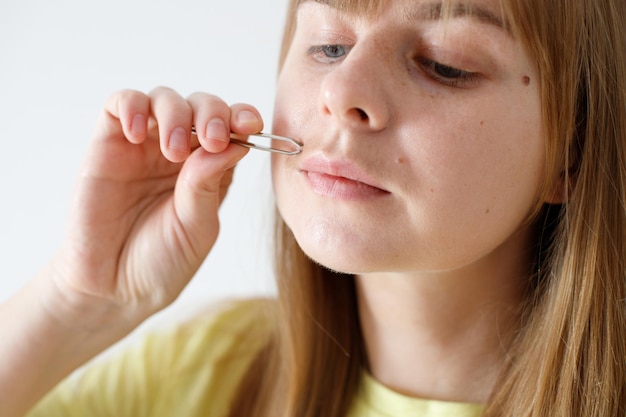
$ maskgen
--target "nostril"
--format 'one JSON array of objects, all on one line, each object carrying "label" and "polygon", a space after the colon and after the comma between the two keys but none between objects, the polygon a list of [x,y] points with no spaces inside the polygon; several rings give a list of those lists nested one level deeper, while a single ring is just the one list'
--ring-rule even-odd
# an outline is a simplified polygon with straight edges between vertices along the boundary
[{"label": "nostril", "polygon": [[366,112],[359,108],[355,109],[357,110],[359,116],[363,121],[368,120],[369,117],[368,116]]}]

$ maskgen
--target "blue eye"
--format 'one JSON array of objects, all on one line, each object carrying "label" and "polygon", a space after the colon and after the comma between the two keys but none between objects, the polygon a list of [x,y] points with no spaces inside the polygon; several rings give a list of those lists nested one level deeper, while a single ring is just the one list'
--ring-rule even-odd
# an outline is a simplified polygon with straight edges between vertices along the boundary
[{"label": "blue eye", "polygon": [[350,48],[344,45],[317,45],[309,48],[307,54],[311,56],[320,62],[327,63],[331,63],[336,61],[344,57],[348,53]]},{"label": "blue eye", "polygon": [[325,45],[320,47],[320,49],[322,53],[326,56],[330,58],[338,58],[344,56],[346,53],[346,49],[344,46],[340,45]]}]

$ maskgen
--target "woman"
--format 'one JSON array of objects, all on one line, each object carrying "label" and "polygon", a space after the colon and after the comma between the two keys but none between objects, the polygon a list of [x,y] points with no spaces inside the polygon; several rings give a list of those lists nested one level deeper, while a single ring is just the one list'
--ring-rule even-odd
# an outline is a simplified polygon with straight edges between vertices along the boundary
[{"label": "woman", "polygon": [[[277,134],[298,137],[305,145],[301,156],[273,158],[273,176],[279,214],[279,302],[277,307],[236,307],[211,324],[204,358],[210,371],[202,383],[170,384],[185,405],[215,399],[199,408],[207,415],[326,416],[361,415],[435,415],[616,416],[626,412],[624,289],[624,145],[626,141],[626,65],[625,4],[617,0],[433,2],[405,1],[293,1],[289,11],[277,94],[274,129]],[[215,97],[197,93],[186,100],[168,89],[158,89],[149,94],[118,92],[106,105],[79,189],[70,238],[47,270],[2,310],[26,318],[8,329],[3,355],[19,368],[2,371],[2,388],[12,376],[28,384],[28,390],[13,386],[3,415],[20,416],[56,381],[176,297],[210,249],[217,233],[216,211],[234,165],[246,152],[228,143],[229,132],[252,134],[263,127],[257,112],[249,105],[228,106]],[[131,395],[102,414],[157,415],[158,407],[139,413]],[[54,392],[32,412],[48,415],[66,400]],[[138,384],[143,390],[166,383],[167,373]],[[221,396],[216,394],[215,382],[228,375]],[[199,143],[191,142],[191,124],[196,125]],[[220,332],[231,334],[223,345]],[[41,335],[50,343],[42,350]]]}]

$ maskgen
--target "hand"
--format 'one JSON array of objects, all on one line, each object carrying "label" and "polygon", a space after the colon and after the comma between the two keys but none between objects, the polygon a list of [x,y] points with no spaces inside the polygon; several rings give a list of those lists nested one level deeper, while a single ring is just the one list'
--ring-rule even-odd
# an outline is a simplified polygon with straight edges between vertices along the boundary
[{"label": "hand", "polygon": [[[94,139],[90,146],[73,201],[68,233],[61,251],[55,258],[50,268],[55,290],[47,299],[47,309],[64,321],[75,325],[79,319],[82,327],[120,325],[119,319],[137,323],[174,300],[193,276],[214,244],[219,230],[218,209],[231,182],[234,166],[247,152],[246,148],[229,144],[229,133],[252,134],[262,130],[262,119],[254,107],[242,104],[230,107],[216,97],[198,93],[185,100],[172,90],[159,88],[147,95],[134,91],[120,91],[109,98],[97,125]],[[196,127],[198,136],[191,135],[192,124]]]}]

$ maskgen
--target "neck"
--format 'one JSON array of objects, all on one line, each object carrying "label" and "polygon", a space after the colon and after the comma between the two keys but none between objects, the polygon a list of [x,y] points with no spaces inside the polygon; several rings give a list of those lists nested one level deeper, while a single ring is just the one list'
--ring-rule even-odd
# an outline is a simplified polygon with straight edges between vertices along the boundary
[{"label": "neck", "polygon": [[370,371],[375,378],[392,389],[416,397],[462,402],[483,403],[487,400],[497,379],[512,338],[519,327],[520,309],[526,288],[529,261],[528,256],[519,256],[525,251],[512,251],[501,248],[483,261],[454,271],[422,273],[380,273],[359,275],[356,280],[360,318]]}]

